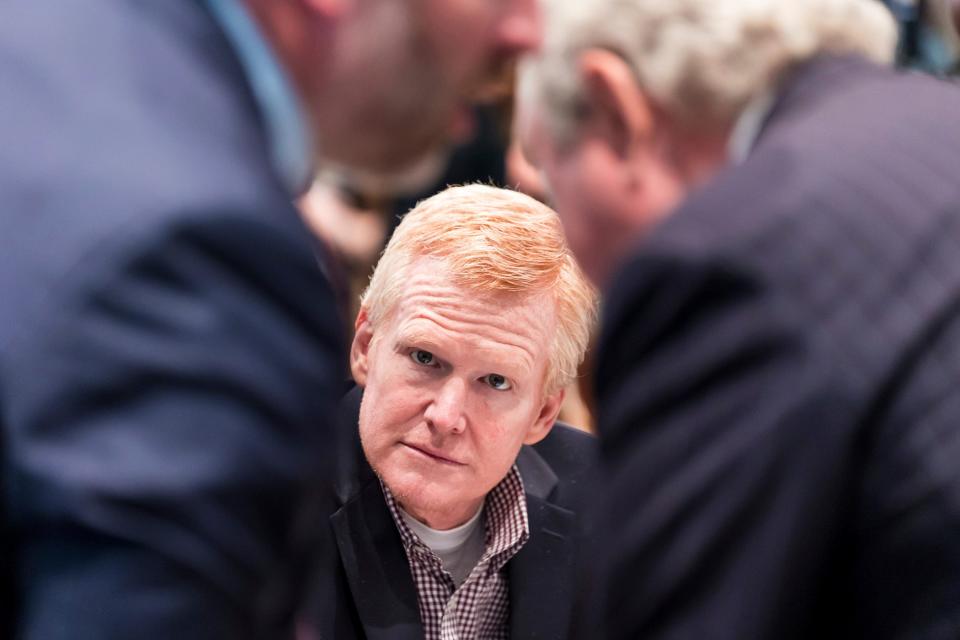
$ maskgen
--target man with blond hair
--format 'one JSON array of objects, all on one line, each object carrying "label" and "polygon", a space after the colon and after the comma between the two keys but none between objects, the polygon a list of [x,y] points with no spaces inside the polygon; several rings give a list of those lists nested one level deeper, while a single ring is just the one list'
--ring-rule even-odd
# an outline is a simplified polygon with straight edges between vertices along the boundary
[{"label": "man with blond hair", "polygon": [[551,209],[519,193],[480,185],[450,189],[421,203],[405,217],[385,250],[362,300],[349,362],[359,389],[345,400],[347,428],[355,434],[354,450],[345,457],[337,508],[329,520],[337,540],[342,571],[334,615],[327,603],[314,603],[319,614],[307,613],[304,625],[321,638],[566,638],[574,596],[574,551],[580,513],[579,499],[592,459],[592,437],[555,422],[567,385],[575,379],[595,317],[595,295],[567,248],[559,220]]},{"label": "man with blond hair", "polygon": [[596,561],[599,624],[585,636],[647,639],[956,638],[960,629],[960,199],[960,91],[944,83],[887,69],[894,52],[895,26],[881,3],[870,0],[589,0],[553,3],[544,52],[523,71],[519,121],[531,159],[541,168],[583,269],[605,289],[595,391],[606,488]]}]

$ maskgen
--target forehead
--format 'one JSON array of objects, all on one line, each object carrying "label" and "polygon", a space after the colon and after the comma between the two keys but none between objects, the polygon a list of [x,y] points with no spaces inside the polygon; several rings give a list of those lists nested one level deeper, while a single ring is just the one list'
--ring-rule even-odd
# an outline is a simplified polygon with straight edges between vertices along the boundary
[{"label": "forehead", "polygon": [[394,340],[422,343],[449,351],[451,356],[457,355],[518,365],[531,370],[539,370],[547,363],[555,329],[555,306],[550,296],[539,292],[531,295],[477,292],[455,284],[443,262],[432,258],[420,258],[413,263],[405,275],[403,289],[387,324]]}]

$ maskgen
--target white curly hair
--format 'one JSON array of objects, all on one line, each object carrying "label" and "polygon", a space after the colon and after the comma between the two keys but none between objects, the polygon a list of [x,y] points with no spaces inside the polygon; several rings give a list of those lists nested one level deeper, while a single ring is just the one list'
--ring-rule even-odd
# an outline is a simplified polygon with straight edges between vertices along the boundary
[{"label": "white curly hair", "polygon": [[598,48],[616,52],[630,65],[643,92],[680,124],[731,124],[754,96],[771,89],[794,66],[819,54],[857,54],[886,65],[894,59],[898,28],[888,10],[877,0],[545,0],[547,35],[541,52],[524,61],[520,76],[519,100],[541,105],[548,125],[559,141],[572,141],[584,105],[577,61],[583,51]]}]

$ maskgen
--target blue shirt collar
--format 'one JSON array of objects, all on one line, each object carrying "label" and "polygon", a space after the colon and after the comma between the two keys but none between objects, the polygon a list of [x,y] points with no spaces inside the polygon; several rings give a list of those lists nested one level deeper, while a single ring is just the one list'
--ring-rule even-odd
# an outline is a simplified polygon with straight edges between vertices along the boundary
[{"label": "blue shirt collar", "polygon": [[292,195],[299,195],[311,182],[313,167],[310,131],[299,98],[283,68],[249,12],[238,0],[205,0],[212,14],[225,33],[241,63],[262,116],[268,139],[273,167]]}]

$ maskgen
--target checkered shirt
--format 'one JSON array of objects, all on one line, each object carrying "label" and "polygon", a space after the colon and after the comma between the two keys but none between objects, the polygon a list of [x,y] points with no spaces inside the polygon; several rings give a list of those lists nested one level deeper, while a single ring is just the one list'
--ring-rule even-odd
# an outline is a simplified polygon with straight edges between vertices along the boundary
[{"label": "checkered shirt", "polygon": [[486,497],[483,519],[486,531],[485,552],[466,580],[457,588],[452,577],[443,568],[440,558],[421,541],[404,522],[392,493],[383,485],[384,496],[403,543],[416,587],[425,640],[506,640],[509,636],[509,589],[505,565],[523,546],[529,538],[529,527],[524,488],[519,471],[515,464],[502,481]]}]

